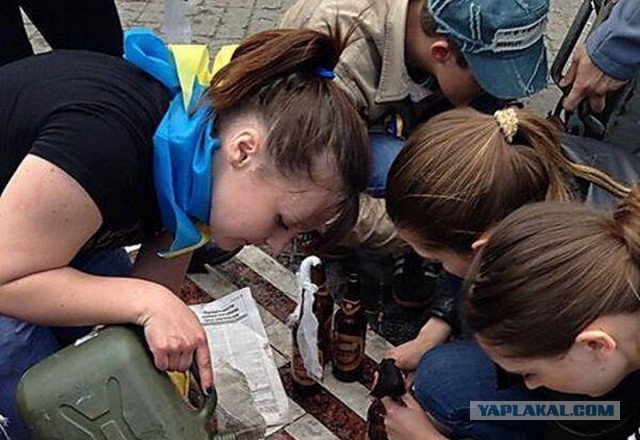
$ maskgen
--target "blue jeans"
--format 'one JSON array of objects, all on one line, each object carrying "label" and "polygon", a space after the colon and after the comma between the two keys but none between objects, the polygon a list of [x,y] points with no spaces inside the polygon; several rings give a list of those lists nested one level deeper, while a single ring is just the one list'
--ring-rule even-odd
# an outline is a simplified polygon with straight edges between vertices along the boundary
[{"label": "blue jeans", "polygon": [[[76,339],[88,333],[91,327],[47,327],[34,325],[27,322],[0,315],[0,414],[7,418],[9,422],[7,433],[12,440],[27,440],[29,436],[26,428],[18,413],[16,405],[16,388],[19,381],[25,371],[35,364]],[[113,251],[103,251],[81,254],[72,261],[70,266],[89,274],[108,276],[126,276],[130,273],[132,265],[124,249]],[[4,437],[0,430],[0,440]]]},{"label": "blue jeans", "polygon": [[370,183],[367,192],[374,197],[383,197],[385,193],[387,184],[387,176],[393,162],[404,145],[404,141],[390,134],[385,133],[369,132],[373,161],[373,168]]},{"label": "blue jeans", "polygon": [[470,401],[496,401],[545,400],[544,393],[529,390],[521,384],[500,390],[496,389],[496,371],[493,363],[490,359],[473,340],[463,340],[450,342],[439,346],[423,355],[416,371],[413,386],[414,395],[426,411],[451,431],[447,438],[456,439],[471,438],[477,440],[531,440],[543,438],[543,423],[539,421],[482,421],[470,420]]}]

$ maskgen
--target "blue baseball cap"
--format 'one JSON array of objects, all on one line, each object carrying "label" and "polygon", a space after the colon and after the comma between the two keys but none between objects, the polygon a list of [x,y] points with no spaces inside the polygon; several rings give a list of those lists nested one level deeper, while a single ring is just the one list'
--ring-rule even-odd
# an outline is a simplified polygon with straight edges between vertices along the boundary
[{"label": "blue baseball cap", "polygon": [[495,97],[503,99],[514,99],[528,96],[544,88],[547,84],[547,64],[546,51],[543,40],[546,27],[549,0],[426,0],[428,4],[428,9],[436,24],[438,33],[445,35],[457,44],[473,75],[484,90]]}]

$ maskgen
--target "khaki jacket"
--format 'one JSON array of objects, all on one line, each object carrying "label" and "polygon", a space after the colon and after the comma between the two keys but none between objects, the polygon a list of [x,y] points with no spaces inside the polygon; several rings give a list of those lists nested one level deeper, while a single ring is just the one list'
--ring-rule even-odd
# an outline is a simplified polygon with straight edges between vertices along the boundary
[{"label": "khaki jacket", "polygon": [[[433,113],[432,108],[444,100],[440,93],[434,93],[436,81],[430,76],[421,85],[411,78],[406,67],[404,46],[408,0],[298,0],[285,14],[280,24],[281,28],[309,28],[326,32],[338,23],[343,34],[354,25],[358,25],[350,44],[343,53],[335,69],[336,81],[351,97],[368,122],[370,129],[384,127],[399,114],[406,129],[413,128]],[[407,133],[397,132],[402,135]]]}]

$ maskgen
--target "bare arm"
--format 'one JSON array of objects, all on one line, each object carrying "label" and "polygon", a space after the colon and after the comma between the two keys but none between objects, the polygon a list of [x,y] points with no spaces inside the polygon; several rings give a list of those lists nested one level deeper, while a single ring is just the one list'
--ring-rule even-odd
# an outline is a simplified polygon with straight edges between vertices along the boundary
[{"label": "bare arm", "polygon": [[415,370],[423,354],[446,341],[451,333],[451,328],[445,321],[432,316],[422,328],[416,338],[398,346],[389,351],[387,356],[396,359],[396,363],[398,367],[404,370]]},{"label": "bare arm", "polygon": [[209,354],[204,331],[193,313],[167,288],[155,282],[133,278],[103,277],[85,274],[67,266],[83,245],[98,229],[102,221],[98,208],[81,186],[61,169],[41,158],[29,155],[19,167],[0,197],[0,313],[40,325],[85,325],[119,323],[133,323],[144,326],[146,339],[154,355],[156,366],[161,369],[186,370],[195,355],[200,369],[203,387],[208,388],[212,382]]}]

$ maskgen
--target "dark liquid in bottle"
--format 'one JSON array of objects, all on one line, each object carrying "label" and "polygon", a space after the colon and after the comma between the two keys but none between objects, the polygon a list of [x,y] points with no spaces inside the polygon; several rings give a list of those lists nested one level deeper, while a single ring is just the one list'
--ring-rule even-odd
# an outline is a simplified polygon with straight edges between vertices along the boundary
[{"label": "dark liquid in bottle", "polygon": [[356,381],[362,379],[365,342],[367,323],[360,299],[360,282],[357,274],[351,274],[348,279],[347,290],[344,297],[340,303],[340,308],[336,313],[334,319],[333,345],[332,349],[333,369],[333,374],[336,379],[346,382]]},{"label": "dark liquid in bottle", "polygon": [[313,308],[313,312],[318,321],[318,347],[321,354],[321,359],[325,361],[321,365],[331,360],[332,330],[332,323],[334,303],[331,295],[328,286],[325,270],[323,264],[319,264],[311,267],[311,281],[318,286],[318,290],[315,294],[315,298]]}]

